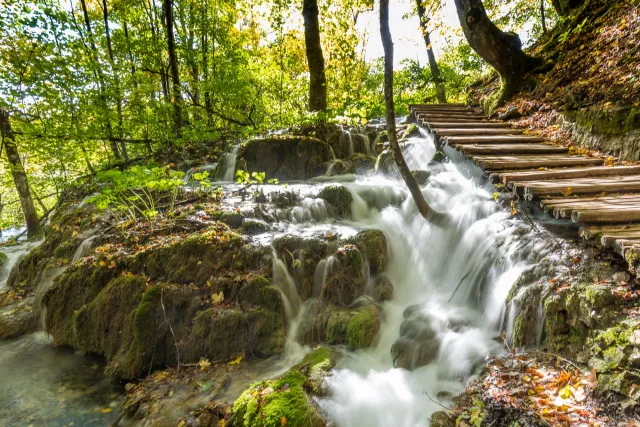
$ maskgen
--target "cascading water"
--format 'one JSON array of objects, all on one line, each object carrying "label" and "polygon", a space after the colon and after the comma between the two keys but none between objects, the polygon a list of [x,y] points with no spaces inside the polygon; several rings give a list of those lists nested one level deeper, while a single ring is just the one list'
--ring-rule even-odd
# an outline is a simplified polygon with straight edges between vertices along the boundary
[{"label": "cascading water", "polygon": [[12,246],[3,247],[0,250],[6,257],[5,261],[0,266],[0,292],[6,290],[7,282],[12,271],[26,255],[29,251],[41,243],[41,240],[36,242],[27,242]]},{"label": "cascading water", "polygon": [[[344,358],[340,367],[327,381],[331,396],[318,401],[328,418],[338,426],[429,426],[429,414],[441,408],[431,400],[446,402],[446,397],[463,391],[465,381],[473,375],[488,356],[501,353],[503,347],[493,339],[500,333],[503,322],[505,302],[512,285],[533,260],[525,259],[535,245],[539,254],[541,237],[524,233],[525,224],[505,212],[492,200],[490,187],[466,176],[453,164],[428,164],[435,151],[432,141],[423,137],[408,140],[404,151],[410,168],[431,171],[431,179],[423,192],[434,209],[448,215],[452,221],[443,226],[428,223],[421,217],[410,199],[395,208],[387,190],[389,181],[379,177],[346,185],[354,196],[352,212],[354,226],[379,228],[384,232],[390,247],[390,261],[386,272],[394,286],[394,300],[383,304],[384,319],[376,345],[370,349],[350,354]],[[378,186],[383,180],[387,186]]]},{"label": "cascading water", "polygon": [[218,179],[225,182],[231,182],[235,181],[235,172],[236,168],[237,156],[241,145],[237,145],[232,148],[231,152],[223,154],[220,159],[220,162],[218,168]]}]

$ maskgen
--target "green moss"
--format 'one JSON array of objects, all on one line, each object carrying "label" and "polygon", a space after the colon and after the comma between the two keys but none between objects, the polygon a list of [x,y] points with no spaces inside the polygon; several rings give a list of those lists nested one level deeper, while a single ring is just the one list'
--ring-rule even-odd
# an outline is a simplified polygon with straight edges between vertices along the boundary
[{"label": "green moss", "polygon": [[331,273],[327,279],[324,291],[323,299],[336,305],[347,306],[353,302],[356,298],[362,294],[365,284],[364,268],[365,264],[364,258],[361,253],[355,245],[348,244],[338,249],[334,257],[334,264]]},{"label": "green moss", "polygon": [[354,316],[348,324],[347,331],[348,342],[349,346],[355,349],[365,348],[371,345],[379,329],[380,323],[380,316],[377,307],[373,305],[368,305],[370,306],[361,307],[358,314]]},{"label": "green moss", "polygon": [[326,348],[320,348],[309,354],[302,362],[280,377],[273,380],[259,382],[254,384],[239,397],[233,405],[233,409],[236,425],[247,427],[282,427],[284,417],[287,426],[306,426],[313,427],[326,425],[324,421],[315,408],[307,395],[307,391],[314,393],[314,383],[319,384],[319,380],[329,372],[335,364],[335,358],[333,352]]},{"label": "green moss", "polygon": [[241,304],[259,305],[269,310],[277,312],[283,312],[282,299],[280,291],[265,278],[262,276],[256,276],[241,287],[238,294],[238,298]]},{"label": "green moss", "polygon": [[353,198],[349,190],[343,186],[334,185],[323,188],[317,196],[328,203],[335,209],[338,216],[342,218],[346,218],[351,216],[351,205],[353,201]]},{"label": "green moss", "polygon": [[327,344],[335,345],[338,344],[347,344],[347,328],[352,317],[351,313],[338,311],[332,314],[328,319],[326,331],[326,340]]},{"label": "green moss", "polygon": [[411,137],[418,136],[420,133],[419,127],[415,124],[411,124],[409,125],[408,125],[400,139],[401,141]]},{"label": "green moss", "polygon": [[570,120],[575,122],[578,127],[592,133],[607,135],[623,135],[640,128],[640,108],[635,107],[625,108],[608,108],[597,107],[564,112],[566,117]]},{"label": "green moss", "polygon": [[376,275],[383,272],[386,267],[388,255],[388,251],[386,237],[382,231],[375,229],[368,229],[358,233],[352,240],[369,264],[369,267],[372,274]]},{"label": "green moss", "polygon": [[429,171],[421,170],[412,170],[411,173],[418,183],[419,185],[423,185],[427,184],[428,181],[430,176],[430,172]]}]

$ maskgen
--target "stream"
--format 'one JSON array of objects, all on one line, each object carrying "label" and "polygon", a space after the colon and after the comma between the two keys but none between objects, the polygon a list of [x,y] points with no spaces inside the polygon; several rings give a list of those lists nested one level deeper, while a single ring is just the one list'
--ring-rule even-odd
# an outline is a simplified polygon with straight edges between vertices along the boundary
[{"label": "stream", "polygon": [[[339,366],[327,380],[330,396],[316,400],[324,414],[337,426],[429,426],[429,416],[465,389],[465,385],[480,369],[488,358],[505,352],[500,332],[512,329],[513,312],[506,316],[506,302],[510,289],[523,272],[533,269],[543,259],[550,260],[558,245],[544,232],[532,232],[530,225],[512,215],[493,200],[494,188],[474,165],[449,152],[454,162],[430,163],[435,151],[431,137],[424,133],[405,143],[404,153],[411,170],[427,170],[431,177],[422,192],[435,211],[448,214],[450,221],[443,225],[433,225],[421,217],[398,176],[369,176],[328,177],[317,184],[304,183],[287,185],[287,191],[296,191],[305,196],[292,210],[274,212],[270,231],[253,237],[257,243],[268,245],[275,238],[284,234],[308,235],[334,233],[344,237],[363,229],[374,228],[383,230],[389,246],[389,262],[385,272],[394,287],[393,300],[382,303],[383,319],[377,339],[371,348],[355,352],[344,350]],[[3,425],[107,425],[118,415],[123,391],[103,378],[103,360],[52,347],[44,333],[40,332],[14,340],[0,341],[0,417]],[[289,326],[284,358],[272,374],[280,373],[300,360],[311,349],[297,342],[296,333],[307,312],[311,300],[302,302],[285,264],[274,256],[272,281],[282,290]],[[325,185],[336,181],[348,188],[353,197],[351,220],[329,220],[323,201],[314,197]],[[31,247],[3,248],[10,260],[0,275],[0,291],[4,287],[10,269]],[[316,266],[314,294],[316,298],[332,268],[332,256]],[[235,167],[235,151],[223,158],[224,169],[216,174],[229,180]],[[84,255],[92,243],[88,238],[74,258]],[[265,186],[264,191],[283,191],[283,185]],[[247,202],[230,199],[227,203],[239,205]],[[407,369],[397,367],[399,359]],[[540,275],[532,274],[531,283]]]}]

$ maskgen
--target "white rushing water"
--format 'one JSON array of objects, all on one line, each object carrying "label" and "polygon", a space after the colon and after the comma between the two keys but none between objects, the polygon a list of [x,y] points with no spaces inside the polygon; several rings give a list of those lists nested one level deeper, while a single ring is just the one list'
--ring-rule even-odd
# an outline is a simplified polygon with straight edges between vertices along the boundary
[{"label": "white rushing water", "polygon": [[[472,175],[467,166],[449,163],[428,165],[435,151],[431,140],[424,135],[408,142],[404,151],[410,168],[431,171],[431,177],[423,192],[431,206],[437,211],[448,214],[452,221],[443,226],[432,225],[420,216],[412,200],[408,199],[398,207],[388,205],[404,193],[403,183],[380,177],[371,178],[346,185],[355,197],[352,207],[354,226],[378,228],[384,232],[390,249],[390,258],[386,273],[394,285],[394,299],[383,304],[383,320],[377,343],[370,349],[348,354],[328,381],[330,397],[318,400],[320,407],[332,422],[341,427],[360,426],[428,426],[432,412],[442,409],[434,400],[447,405],[447,397],[463,392],[467,380],[474,375],[488,357],[502,352],[502,344],[496,340],[504,324],[506,298],[513,284],[534,260],[526,260],[527,256],[541,249],[544,238],[523,232],[528,227],[503,210],[492,199],[493,188]],[[395,343],[413,339],[426,331],[430,338],[424,342],[417,339],[404,350],[404,356],[414,364],[412,371],[395,367],[391,350]],[[430,348],[434,355],[425,359],[425,348]],[[422,359],[431,363],[413,363]]]}]

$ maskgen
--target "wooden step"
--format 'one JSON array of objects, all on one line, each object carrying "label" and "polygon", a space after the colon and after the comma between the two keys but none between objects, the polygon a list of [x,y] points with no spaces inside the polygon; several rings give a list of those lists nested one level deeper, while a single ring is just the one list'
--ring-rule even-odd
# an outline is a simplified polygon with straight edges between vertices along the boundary
[{"label": "wooden step", "polygon": [[551,209],[555,218],[570,218],[574,211],[589,210],[601,210],[634,208],[635,207],[640,206],[640,199],[630,200],[618,202],[587,202],[563,205],[548,206],[544,207],[547,212]]},{"label": "wooden step", "polygon": [[516,155],[492,156],[474,155],[473,158],[475,163],[489,171],[523,169],[536,169],[542,167],[582,166],[595,165],[602,165],[603,159],[589,158],[579,156],[561,155]]},{"label": "wooden step", "polygon": [[[625,252],[630,249],[640,249],[640,240],[628,239],[630,240],[616,240],[613,246],[615,252],[625,258]],[[634,266],[630,264],[628,270],[637,276],[639,271],[636,271]]]},{"label": "wooden step", "polygon": [[483,112],[476,111],[469,109],[457,109],[435,108],[430,109],[416,109],[412,110],[413,114],[439,114],[444,115],[449,114],[466,115],[464,116],[471,115],[483,115]]},{"label": "wooden step", "polygon": [[[523,188],[525,197],[530,201],[534,197],[540,197],[550,195],[559,195],[569,193],[570,195],[591,194],[595,194],[605,192],[629,192],[640,191],[640,175],[633,175],[629,176],[596,178],[589,178],[567,179],[547,181],[529,181],[521,182],[516,184],[516,188]],[[571,191],[567,190],[571,187]]]},{"label": "wooden step", "polygon": [[511,128],[511,124],[507,123],[494,122],[488,121],[462,121],[460,122],[427,122],[428,128],[439,128],[443,129],[454,128]]},{"label": "wooden step", "polygon": [[[468,119],[450,118],[449,117],[442,119],[437,119],[429,121],[428,120],[418,119],[417,121],[424,126],[430,129],[431,127],[431,123],[446,121],[453,124],[464,125],[471,123],[477,123],[479,119]],[[487,121],[481,121],[481,123],[490,123]]]},{"label": "wooden step", "polygon": [[522,134],[523,130],[519,129],[507,128],[500,128],[496,129],[492,128],[482,128],[460,129],[439,129],[437,128],[432,131],[439,136],[468,136],[475,135],[473,136],[502,135],[513,135]]},{"label": "wooden step", "polygon": [[506,144],[529,143],[542,142],[546,140],[543,137],[526,135],[498,135],[494,136],[478,136],[474,137],[464,136],[460,136],[444,137],[443,140],[450,145],[455,146],[465,144]]},{"label": "wooden step", "polygon": [[414,114],[416,118],[429,121],[446,121],[450,119],[463,119],[477,121],[477,120],[486,119],[485,115],[473,113],[438,113],[429,113],[416,113]]},{"label": "wooden step", "polygon": [[574,223],[590,223],[605,224],[628,223],[640,221],[640,206],[635,208],[619,209],[614,208],[598,210],[577,210],[572,213],[571,218]]},{"label": "wooden step", "polygon": [[523,181],[528,181],[547,180],[569,178],[603,177],[610,176],[620,176],[640,174],[640,166],[630,166],[608,167],[605,166],[601,167],[584,168],[566,169],[554,169],[539,171],[526,171],[510,172],[499,175],[501,182],[511,188],[511,183]]},{"label": "wooden step", "polygon": [[631,232],[640,232],[640,225],[622,225],[620,226],[598,226],[580,227],[579,231],[579,235],[585,239],[590,240],[595,238],[600,235],[609,234]]},{"label": "wooden step", "polygon": [[466,154],[543,154],[566,153],[568,152],[568,148],[549,145],[547,144],[470,144],[466,145],[460,145],[457,149]]},{"label": "wooden step", "polygon": [[408,107],[410,110],[413,109],[419,109],[440,108],[444,108],[442,107],[449,108],[470,108],[465,105],[466,104],[458,103],[435,103],[431,104],[409,104]]},{"label": "wooden step", "polygon": [[632,232],[628,232],[621,234],[603,234],[600,239],[600,242],[603,247],[612,247],[616,241],[621,240],[640,240],[640,231],[636,231]]}]

